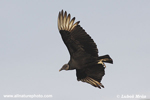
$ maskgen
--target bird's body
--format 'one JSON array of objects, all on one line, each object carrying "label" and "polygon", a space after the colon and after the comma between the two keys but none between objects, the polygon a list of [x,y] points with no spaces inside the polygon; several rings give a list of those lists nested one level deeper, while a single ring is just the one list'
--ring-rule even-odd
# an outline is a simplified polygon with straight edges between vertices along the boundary
[{"label": "bird's body", "polygon": [[101,57],[98,56],[98,51],[97,46],[93,40],[85,31],[79,24],[79,21],[74,24],[75,16],[70,22],[70,15],[71,14],[67,15],[67,12],[63,13],[63,9],[59,14],[58,19],[58,28],[62,38],[64,42],[67,47],[70,54],[70,61],[61,68],[60,70],[71,70],[76,69],[76,74],[78,82],[79,81],[86,82],[96,87],[104,87],[100,82],[105,73],[104,71],[105,67],[105,66],[104,62],[111,63],[112,63],[112,59],[108,56],[110,55],[99,56]]},{"label": "bird's body", "polygon": [[81,69],[87,67],[87,65],[94,62],[95,60],[96,59],[89,54],[83,51],[79,51],[81,50],[77,51],[78,52],[74,53],[73,57],[71,57],[69,63],[68,63],[70,67],[71,65],[71,69]]}]

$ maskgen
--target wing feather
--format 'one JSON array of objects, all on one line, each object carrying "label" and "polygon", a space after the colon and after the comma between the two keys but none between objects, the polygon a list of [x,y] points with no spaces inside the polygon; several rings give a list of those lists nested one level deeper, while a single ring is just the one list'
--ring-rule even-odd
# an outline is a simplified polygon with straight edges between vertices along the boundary
[{"label": "wing feather", "polygon": [[75,20],[75,17],[70,21],[69,26],[68,32],[69,31],[71,31],[71,29]]},{"label": "wing feather", "polygon": [[71,15],[69,14],[66,20],[67,20],[66,25],[66,31],[69,31],[69,26]]},{"label": "wing feather", "polygon": [[102,86],[104,89],[104,86],[99,82],[89,77],[87,77],[85,78],[80,80],[80,81],[88,83],[95,87],[97,87],[101,89]]},{"label": "wing feather", "polygon": [[60,22],[61,30],[63,30],[63,19],[64,21],[62,14],[63,16],[63,12],[62,10],[60,18]]},{"label": "wing feather", "polygon": [[60,24],[61,26],[60,19],[60,13],[59,11],[58,20],[58,30],[61,30]]},{"label": "wing feather", "polygon": [[67,12],[65,11],[63,23],[64,23],[63,27],[64,25],[64,31],[66,28],[66,24]]}]

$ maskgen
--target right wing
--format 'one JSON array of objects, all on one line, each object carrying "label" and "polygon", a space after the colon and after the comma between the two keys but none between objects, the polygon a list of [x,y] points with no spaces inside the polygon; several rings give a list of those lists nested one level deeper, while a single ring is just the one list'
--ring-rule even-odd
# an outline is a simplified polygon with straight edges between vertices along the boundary
[{"label": "right wing", "polygon": [[75,18],[74,16],[70,22],[70,15],[69,13],[67,17],[67,12],[63,13],[63,9],[60,13],[59,11],[58,20],[58,28],[64,42],[68,49],[71,56],[73,55],[73,53],[80,49],[81,49],[95,57],[98,57],[98,50],[96,45],[92,38],[90,37],[80,25],[78,25],[79,23],[79,21],[74,24]]},{"label": "right wing", "polygon": [[94,86],[95,87],[101,88],[101,87],[105,88],[104,87],[101,82],[102,78],[103,77],[105,73],[103,65],[99,64],[98,64],[94,66],[93,66],[83,69],[76,69],[77,80],[80,81],[88,83]]}]

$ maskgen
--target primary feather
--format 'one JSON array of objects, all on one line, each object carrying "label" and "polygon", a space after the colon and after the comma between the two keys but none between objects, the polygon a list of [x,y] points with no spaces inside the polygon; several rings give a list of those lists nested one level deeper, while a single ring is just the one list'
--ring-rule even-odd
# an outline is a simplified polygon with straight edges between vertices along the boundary
[{"label": "primary feather", "polygon": [[72,49],[69,46],[70,43],[74,42],[74,47],[75,45],[76,49],[81,49],[86,50],[84,51],[94,56],[98,56],[98,51],[97,47],[95,43],[91,38],[80,25],[78,25],[80,21],[79,21],[75,23],[74,24],[75,18],[75,17],[70,20],[71,16],[69,13],[67,17],[67,13],[66,10],[64,14],[62,9],[61,13],[60,11],[58,17],[58,28],[60,32],[64,42],[66,45],[70,53],[72,53],[70,49]]}]

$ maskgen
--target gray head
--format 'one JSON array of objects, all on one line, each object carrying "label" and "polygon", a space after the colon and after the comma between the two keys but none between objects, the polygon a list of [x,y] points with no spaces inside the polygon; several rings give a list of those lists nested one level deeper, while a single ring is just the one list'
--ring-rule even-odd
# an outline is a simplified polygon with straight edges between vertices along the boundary
[{"label": "gray head", "polygon": [[69,69],[69,65],[68,64],[64,64],[60,70],[58,71],[64,70],[68,70]]}]

